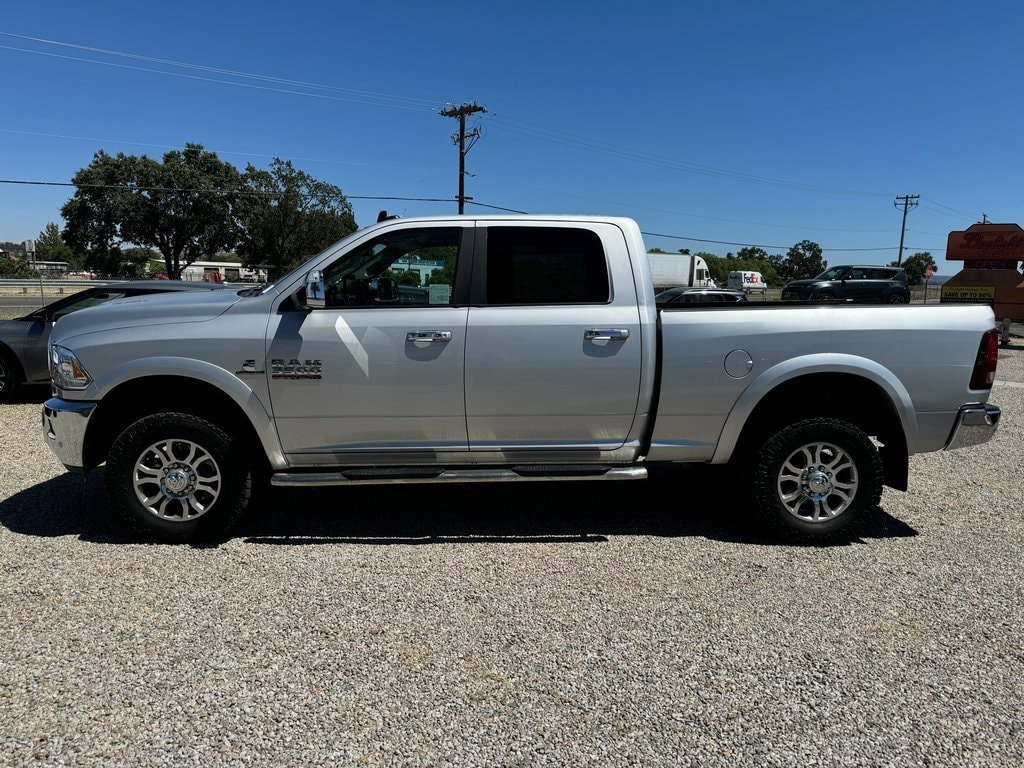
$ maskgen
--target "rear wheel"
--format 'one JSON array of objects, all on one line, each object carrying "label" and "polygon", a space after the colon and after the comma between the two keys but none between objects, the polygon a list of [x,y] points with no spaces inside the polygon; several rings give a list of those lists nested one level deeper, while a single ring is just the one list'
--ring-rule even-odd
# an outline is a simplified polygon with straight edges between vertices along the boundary
[{"label": "rear wheel", "polygon": [[105,480],[109,503],[133,528],[148,539],[170,542],[205,540],[220,536],[237,521],[248,505],[251,492],[251,475],[246,463],[244,447],[215,424],[192,414],[160,413],[140,419],[126,428],[114,441],[107,458]]},{"label": "rear wheel", "polygon": [[0,402],[6,402],[11,400],[14,396],[16,392],[18,383],[15,368],[6,357],[4,354],[0,354]]},{"label": "rear wheel", "polygon": [[753,464],[751,483],[756,511],[772,527],[790,537],[807,541],[826,541],[849,535],[868,512],[878,505],[882,491],[883,467],[876,447],[865,433],[854,425],[840,419],[816,418],[799,422],[783,429],[764,441]]}]

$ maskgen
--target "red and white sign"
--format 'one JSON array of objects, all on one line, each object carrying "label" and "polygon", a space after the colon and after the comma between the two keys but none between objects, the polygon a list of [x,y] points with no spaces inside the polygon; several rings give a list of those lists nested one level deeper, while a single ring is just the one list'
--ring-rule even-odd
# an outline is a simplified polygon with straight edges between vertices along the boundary
[{"label": "red and white sign", "polygon": [[965,262],[965,267],[975,266],[971,262],[1008,262],[1008,268],[1016,268],[1016,262],[1024,258],[1024,230],[1018,224],[987,224],[977,223],[970,226],[967,230],[950,232],[948,236],[946,255],[947,260],[959,260]]},{"label": "red and white sign", "polygon": [[930,281],[933,274],[933,270],[931,265],[926,266],[925,273],[924,273],[926,281]]}]

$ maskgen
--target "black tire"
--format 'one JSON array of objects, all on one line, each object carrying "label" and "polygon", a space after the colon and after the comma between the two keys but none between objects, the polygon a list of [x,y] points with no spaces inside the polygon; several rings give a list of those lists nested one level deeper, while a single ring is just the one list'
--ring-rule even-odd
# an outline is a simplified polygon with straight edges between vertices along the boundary
[{"label": "black tire", "polygon": [[18,383],[17,369],[7,358],[5,354],[0,354],[0,402],[8,402],[13,399],[18,389]]},{"label": "black tire", "polygon": [[834,418],[813,418],[788,426],[764,441],[753,462],[751,482],[754,510],[770,527],[791,539],[809,542],[825,542],[849,537],[869,512],[876,508],[881,498],[883,479],[883,466],[877,448],[862,430],[850,423]]},{"label": "black tire", "polygon": [[887,303],[894,304],[903,304],[908,303],[906,297],[899,293],[895,293],[890,295]]},{"label": "black tire", "polygon": [[838,297],[830,292],[825,291],[816,293],[810,298],[814,301],[823,302],[833,302],[838,301]]},{"label": "black tire", "polygon": [[168,542],[207,541],[221,537],[238,520],[249,504],[252,488],[252,480],[243,445],[215,424],[194,415],[178,413],[160,413],[145,417],[128,426],[114,441],[107,456],[105,479],[108,501],[133,529],[149,540]]}]

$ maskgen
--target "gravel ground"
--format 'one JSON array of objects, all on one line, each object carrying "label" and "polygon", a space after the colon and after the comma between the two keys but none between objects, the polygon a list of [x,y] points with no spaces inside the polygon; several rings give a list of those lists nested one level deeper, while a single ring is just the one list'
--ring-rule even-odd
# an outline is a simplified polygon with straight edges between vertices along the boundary
[{"label": "gravel ground", "polygon": [[573,766],[1024,765],[1024,683],[1020,567],[1024,537],[1021,459],[1024,434],[1024,343],[1003,352],[993,398],[1005,411],[996,439],[977,449],[912,457],[910,492],[888,491],[861,539],[843,547],[793,547],[759,537],[733,507],[729,477],[721,472],[688,472],[663,482],[274,493],[267,509],[246,519],[231,540],[212,549],[134,543],[104,511],[100,472],[83,481],[63,472],[39,436],[38,402],[0,406],[0,573],[0,762],[6,765],[169,765],[173,764]]}]

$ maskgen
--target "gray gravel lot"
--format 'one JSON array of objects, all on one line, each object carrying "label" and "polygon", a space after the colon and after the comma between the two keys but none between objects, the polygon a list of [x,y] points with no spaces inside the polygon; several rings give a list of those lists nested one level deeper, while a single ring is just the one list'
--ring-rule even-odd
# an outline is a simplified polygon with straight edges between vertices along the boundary
[{"label": "gray gravel lot", "polygon": [[910,492],[888,491],[861,539],[841,547],[794,547],[763,538],[735,508],[735,490],[725,472],[696,471],[649,483],[278,492],[225,543],[212,549],[134,543],[104,511],[101,472],[85,480],[64,473],[39,436],[38,401],[0,406],[0,735],[0,762],[6,765],[251,764],[274,765],[750,765],[1024,765],[1024,661],[1020,571],[1024,528],[1024,344],[1014,348],[1003,351],[993,398],[1005,411],[996,439],[976,449],[912,457]]}]

